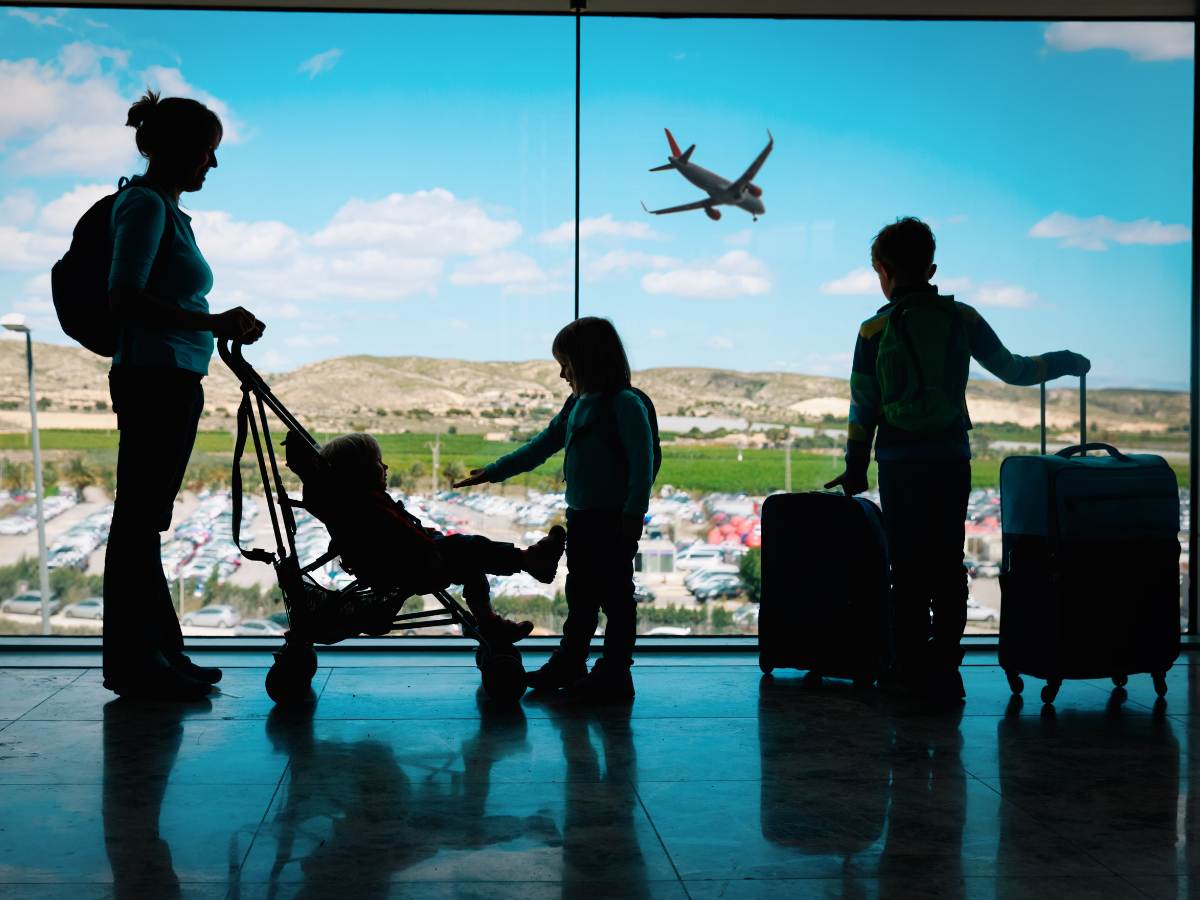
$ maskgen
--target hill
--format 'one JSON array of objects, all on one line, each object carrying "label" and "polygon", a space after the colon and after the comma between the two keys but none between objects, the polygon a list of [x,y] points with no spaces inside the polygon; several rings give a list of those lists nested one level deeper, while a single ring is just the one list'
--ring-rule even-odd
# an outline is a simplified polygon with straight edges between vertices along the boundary
[{"label": "hill", "polygon": [[[381,357],[360,355],[333,358],[267,377],[275,393],[312,430],[335,431],[356,428],[380,432],[445,430],[452,426],[466,434],[532,429],[559,408],[567,393],[554,361],[479,362],[421,357]],[[755,373],[695,367],[653,368],[636,373],[634,381],[654,399],[660,416],[715,417],[794,425],[828,416],[843,420],[848,406],[848,382],[844,379],[776,372]],[[116,419],[108,408],[107,361],[77,347],[37,343],[34,350],[40,425],[50,428],[114,428]],[[1144,433],[1180,432],[1188,427],[1188,393],[1155,390],[1107,389],[1089,391],[1089,421],[1099,428]],[[1011,423],[1030,428],[1038,424],[1038,390],[973,379],[967,392],[972,415],[977,423]],[[0,341],[0,430],[20,431],[28,428],[25,356],[21,341]],[[240,396],[239,384],[216,357],[206,382],[206,419],[201,427],[228,429]],[[1066,386],[1049,391],[1048,418],[1053,428],[1070,429],[1078,419],[1078,392]]]}]

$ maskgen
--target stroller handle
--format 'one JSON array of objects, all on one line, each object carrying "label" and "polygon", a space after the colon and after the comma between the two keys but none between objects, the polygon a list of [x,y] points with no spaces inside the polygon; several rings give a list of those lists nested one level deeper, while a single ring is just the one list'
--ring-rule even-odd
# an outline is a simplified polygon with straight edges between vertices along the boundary
[{"label": "stroller handle", "polygon": [[247,375],[255,376],[254,370],[244,358],[243,353],[244,344],[239,341],[232,341],[227,338],[220,338],[217,342],[218,353],[227,366],[237,375],[245,381]]}]

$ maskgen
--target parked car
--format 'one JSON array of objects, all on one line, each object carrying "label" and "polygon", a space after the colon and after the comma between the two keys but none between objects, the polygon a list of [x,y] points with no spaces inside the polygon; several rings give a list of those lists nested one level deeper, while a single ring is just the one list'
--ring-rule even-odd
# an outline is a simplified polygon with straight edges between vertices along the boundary
[{"label": "parked car", "polygon": [[700,582],[719,574],[737,574],[740,567],[730,564],[717,562],[703,567],[690,570],[684,577],[684,586],[690,589]]},{"label": "parked car", "polygon": [[63,610],[63,615],[69,617],[95,619],[103,619],[103,599],[98,597],[92,597],[67,605]]},{"label": "parked car", "polygon": [[744,594],[744,588],[740,579],[733,581],[723,581],[705,586],[694,593],[695,599],[699,602],[737,598]]},{"label": "parked car", "polygon": [[634,582],[634,598],[636,603],[653,603],[656,597],[653,591],[640,582],[635,577]]},{"label": "parked car", "polygon": [[646,636],[686,636],[691,635],[692,631],[690,627],[668,626],[658,626],[646,632]]},{"label": "parked car", "polygon": [[677,551],[675,561],[675,569],[680,570],[687,570],[700,568],[723,563],[724,559],[724,549],[719,546],[698,542]]},{"label": "parked car", "polygon": [[229,605],[211,605],[185,614],[180,620],[183,625],[203,627],[215,627],[234,628],[241,620],[241,616]]},{"label": "parked car", "polygon": [[994,608],[980,605],[973,597],[968,597],[967,602],[967,621],[972,622],[982,622],[986,624],[993,624],[999,621],[999,611]]},{"label": "parked car", "polygon": [[267,637],[282,636],[288,628],[269,619],[249,619],[243,621],[235,627],[234,632],[235,636],[248,636]]},{"label": "parked car", "polygon": [[[40,591],[28,591],[11,598],[0,604],[0,612],[6,612],[18,614],[40,615],[42,610],[42,601]],[[61,607],[61,600],[52,597],[48,603],[49,614],[56,614]]]}]

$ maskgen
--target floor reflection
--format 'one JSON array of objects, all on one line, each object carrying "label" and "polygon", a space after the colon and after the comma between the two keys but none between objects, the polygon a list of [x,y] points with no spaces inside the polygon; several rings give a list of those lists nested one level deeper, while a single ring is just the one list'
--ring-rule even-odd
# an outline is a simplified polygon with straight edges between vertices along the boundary
[{"label": "floor reflection", "polygon": [[865,693],[836,682],[814,690],[797,679],[765,678],[760,685],[758,718],[761,761],[761,827],[764,840],[806,856],[833,858],[841,872],[840,897],[910,897],[921,874],[936,877],[938,897],[965,897],[961,855],[966,815],[966,776],[961,763],[961,710],[929,715],[893,706],[877,693]]},{"label": "floor reflection", "polygon": [[168,781],[183,739],[183,721],[186,716],[211,712],[211,704],[206,701],[191,704],[145,703],[117,699],[103,707],[103,769],[102,814],[106,850],[111,866],[115,898],[119,900],[143,900],[149,896],[167,900],[181,896],[179,879],[173,867],[171,849],[160,833],[160,818]]},{"label": "floor reflection", "polygon": [[[559,699],[542,704],[560,735],[566,764],[562,896],[572,899],[595,896],[595,883],[621,881],[621,896],[633,900],[650,896],[647,867],[635,820],[640,805],[637,795],[637,759],[633,741],[631,704],[592,709],[568,704]],[[602,807],[596,804],[598,784],[606,799]]]},{"label": "floor reflection", "polygon": [[498,709],[480,697],[479,731],[443,758],[405,758],[403,747],[372,739],[350,741],[317,739],[311,713],[274,709],[266,727],[274,748],[288,756],[289,768],[267,827],[275,842],[275,858],[270,871],[267,897],[275,897],[282,882],[296,882],[292,867],[298,864],[304,884],[292,897],[327,897],[332,892],[362,900],[388,897],[396,875],[448,850],[473,851],[522,839],[535,845],[554,846],[561,841],[556,823],[547,815],[520,816],[487,814],[492,765],[510,755],[529,751],[526,720],[519,708]]},{"label": "floor reflection", "polygon": [[996,728],[1002,803],[997,863],[1000,873],[1017,868],[1036,855],[1042,832],[1023,827],[1020,820],[1026,815],[1070,841],[1079,852],[1124,876],[1173,876],[1187,873],[1188,855],[1195,856],[1195,816],[1187,814],[1187,805],[1195,806],[1180,773],[1181,747],[1171,720],[1161,707],[1152,714],[1123,708],[1118,690],[1103,710],[1055,712],[1052,706],[1044,708],[1039,716],[1020,715],[1021,703],[1015,700]]}]

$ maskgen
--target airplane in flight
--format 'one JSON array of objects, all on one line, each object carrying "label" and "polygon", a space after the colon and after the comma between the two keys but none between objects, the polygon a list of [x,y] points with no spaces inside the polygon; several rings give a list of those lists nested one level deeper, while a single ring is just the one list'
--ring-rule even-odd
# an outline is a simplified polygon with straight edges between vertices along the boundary
[{"label": "airplane in flight", "polygon": [[766,211],[761,199],[762,188],[751,183],[773,148],[773,138],[768,130],[768,143],[751,165],[736,181],[731,182],[708,170],[690,162],[690,158],[695,148],[695,143],[682,153],[669,129],[664,129],[671,149],[667,164],[651,168],[651,172],[665,171],[675,169],[690,182],[705,191],[709,196],[705,199],[664,209],[650,210],[642,203],[646,212],[657,215],[703,209],[708,217],[715,221],[721,219],[721,212],[715,208],[719,205],[732,205],[749,212],[755,220]]}]

